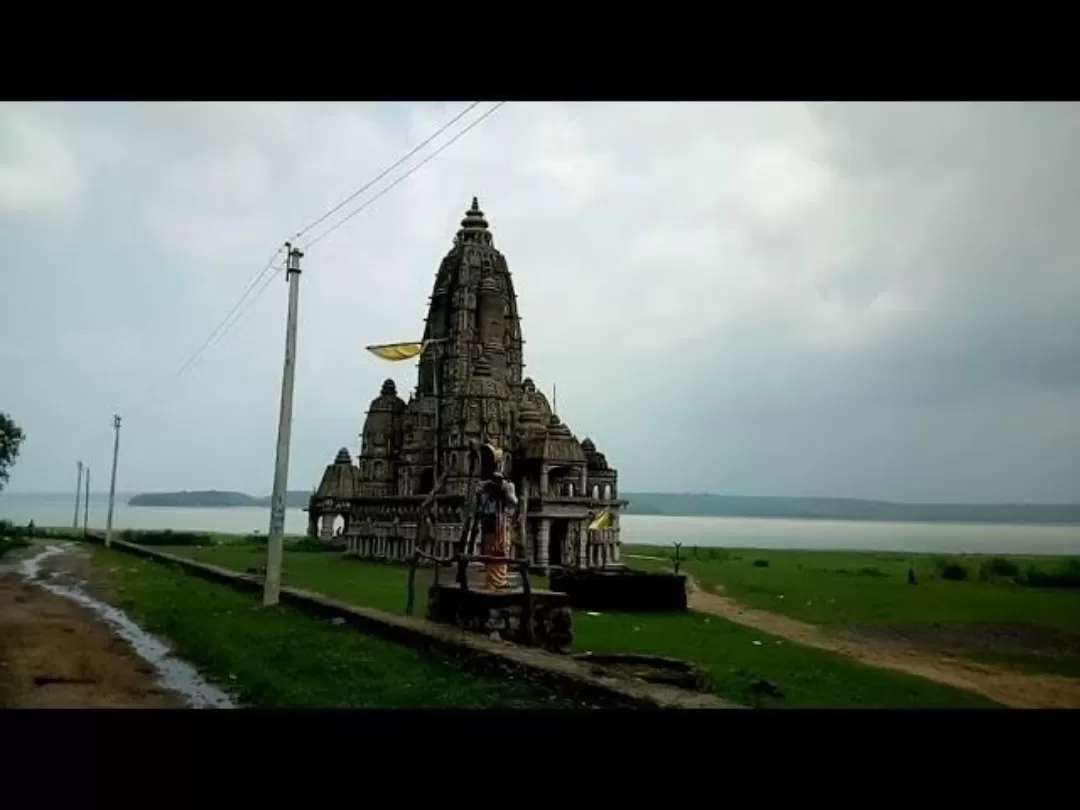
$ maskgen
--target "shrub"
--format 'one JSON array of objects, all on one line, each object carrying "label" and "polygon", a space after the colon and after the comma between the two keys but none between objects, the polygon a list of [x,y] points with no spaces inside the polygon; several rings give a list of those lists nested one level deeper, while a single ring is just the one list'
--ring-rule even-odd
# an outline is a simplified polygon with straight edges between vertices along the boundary
[{"label": "shrub", "polygon": [[201,546],[212,545],[212,538],[206,534],[191,532],[175,532],[170,529],[159,531],[139,531],[125,530],[122,536],[125,541],[148,546]]},{"label": "shrub", "polygon": [[1064,567],[1055,571],[1043,571],[1032,565],[1028,568],[1025,579],[1026,583],[1029,587],[1042,588],[1056,588],[1067,589],[1080,588],[1080,560],[1073,559],[1068,561]]},{"label": "shrub", "polygon": [[757,559],[752,562],[753,567],[766,568],[770,566],[770,561],[765,559]]},{"label": "shrub", "polygon": [[965,567],[956,563],[946,563],[941,569],[941,578],[945,580],[954,581],[963,581],[967,579],[968,571]]},{"label": "shrub", "polygon": [[875,567],[865,567],[858,570],[858,575],[866,577],[881,578],[885,578],[889,576],[888,574]]},{"label": "shrub", "polygon": [[985,581],[996,579],[1011,579],[1015,580],[1019,575],[1019,567],[1013,562],[1003,557],[995,557],[981,565],[979,574],[980,580]]}]

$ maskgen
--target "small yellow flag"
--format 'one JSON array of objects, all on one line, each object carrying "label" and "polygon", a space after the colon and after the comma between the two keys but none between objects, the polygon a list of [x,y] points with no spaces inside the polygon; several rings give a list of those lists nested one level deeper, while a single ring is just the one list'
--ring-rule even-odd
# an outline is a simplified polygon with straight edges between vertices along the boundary
[{"label": "small yellow flag", "polygon": [[366,349],[381,359],[389,361],[399,361],[413,358],[421,354],[424,348],[424,344],[420,342],[407,342],[402,343],[375,345],[367,346]]},{"label": "small yellow flag", "polygon": [[611,527],[612,517],[610,512],[608,509],[604,509],[595,517],[588,527],[588,531],[600,531],[608,529]]}]

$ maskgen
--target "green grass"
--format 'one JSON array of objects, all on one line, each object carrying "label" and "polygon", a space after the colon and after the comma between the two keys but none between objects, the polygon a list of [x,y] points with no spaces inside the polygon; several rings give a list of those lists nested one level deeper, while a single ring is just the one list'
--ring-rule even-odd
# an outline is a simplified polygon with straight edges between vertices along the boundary
[{"label": "green grass", "polygon": [[254,597],[186,574],[170,566],[137,559],[121,552],[93,547],[94,558],[118,595],[119,605],[148,631],[167,637],[178,654],[237,697],[245,705],[257,707],[324,708],[567,708],[574,704],[537,685],[506,677],[491,679],[469,672],[436,654],[389,642],[301,614],[287,607],[265,609]]},{"label": "green grass", "polygon": [[[995,706],[984,698],[907,675],[865,667],[834,654],[785,642],[718,618],[687,614],[606,614],[597,616],[575,611],[575,651],[642,652],[678,657],[701,664],[712,676],[718,696],[742,705],[802,707],[966,708]],[[356,604],[370,606],[400,614],[405,610],[406,567],[341,558],[337,555],[285,551],[283,582]],[[235,544],[227,546],[162,550],[240,571],[265,564],[264,549]],[[417,578],[416,615],[423,616],[431,571],[422,569]],[[761,693],[763,685],[772,683],[783,692],[780,698]]]},{"label": "green grass", "polygon": [[[699,549],[696,556],[684,547],[682,568],[705,587],[719,587],[743,604],[837,629],[912,628],[937,626],[968,627],[979,625],[1028,624],[1068,633],[1080,633],[1080,589],[1035,588],[1005,580],[984,580],[979,573],[993,558],[986,556],[855,552],[781,551],[746,549]],[[968,656],[1029,671],[1046,671],[1069,675],[1080,675],[1080,662],[1075,655],[1011,651],[969,651]],[[623,549],[627,563],[653,570],[671,570],[670,562],[634,559],[637,555],[671,557],[671,548],[636,546]],[[1068,558],[1008,557],[1022,573],[1033,566],[1042,571],[1066,570]],[[967,578],[959,582],[940,577],[946,564],[960,565],[967,570]],[[918,585],[907,585],[908,562],[913,563]]]},{"label": "green grass", "polygon": [[[704,667],[713,679],[716,693],[740,704],[763,707],[845,708],[989,708],[997,705],[985,698],[905,674],[866,667],[834,654],[788,642],[716,617],[693,613],[642,614],[622,613],[596,616],[575,612],[575,648],[597,652],[635,652],[657,654],[690,660]],[[782,696],[771,696],[760,689],[770,683],[781,689]]]},{"label": "green grass", "polygon": [[26,547],[29,543],[25,540],[21,538],[0,537],[0,559],[3,559],[6,555],[15,550]]}]

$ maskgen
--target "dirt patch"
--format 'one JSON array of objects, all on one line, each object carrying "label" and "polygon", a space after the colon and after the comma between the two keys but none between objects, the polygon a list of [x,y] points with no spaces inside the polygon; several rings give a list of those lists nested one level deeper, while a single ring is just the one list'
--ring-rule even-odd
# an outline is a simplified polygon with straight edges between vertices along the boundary
[{"label": "dirt patch", "polygon": [[836,653],[868,666],[903,672],[949,686],[977,693],[1003,705],[1014,708],[1080,708],[1080,680],[1054,675],[1023,674],[998,667],[961,660],[932,650],[919,649],[899,637],[888,641],[875,639],[853,633],[835,633],[821,627],[768,611],[747,607],[722,594],[702,590],[692,579],[688,580],[690,609],[712,614],[784,639]]},{"label": "dirt patch", "polygon": [[[90,610],[23,580],[13,570],[15,561],[7,559],[0,573],[0,708],[180,708],[185,705],[183,697],[158,685],[157,672]],[[106,580],[96,572],[84,551],[77,551],[47,560],[42,576],[58,583],[77,583],[100,598],[109,595]],[[32,550],[24,550],[17,556],[26,557]]]},{"label": "dirt patch", "polygon": [[858,635],[873,641],[894,645],[920,647],[939,651],[958,650],[1015,654],[1051,658],[1080,658],[1080,634],[1026,623],[976,623],[956,626],[945,625],[881,626],[857,628]]},{"label": "dirt patch", "polygon": [[182,698],[159,687],[153,667],[139,659],[130,648],[90,611],[7,574],[0,578],[0,708],[178,708],[184,706]]}]

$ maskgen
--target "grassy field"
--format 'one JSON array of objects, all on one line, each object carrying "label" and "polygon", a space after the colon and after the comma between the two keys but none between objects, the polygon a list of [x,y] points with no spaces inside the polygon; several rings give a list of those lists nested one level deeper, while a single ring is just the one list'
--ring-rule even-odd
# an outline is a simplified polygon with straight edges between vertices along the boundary
[{"label": "grassy field", "polygon": [[121,607],[145,628],[169,639],[177,653],[239,698],[243,704],[258,707],[328,708],[568,708],[574,705],[541,687],[522,681],[481,677],[431,653],[388,642],[309,617],[286,607],[267,610],[253,597],[120,552],[94,547],[92,551],[98,568],[106,573]]},{"label": "grassy field", "polygon": [[[935,637],[953,650],[976,659],[1005,663],[1022,669],[1080,676],[1080,587],[1033,587],[1028,583],[1033,566],[1037,575],[1064,578],[1077,563],[1067,558],[910,555],[896,553],[767,551],[748,549],[701,549],[697,551],[682,549],[682,568],[705,587],[718,587],[743,604],[780,613],[823,626],[912,638],[933,645]],[[672,570],[670,562],[634,558],[642,556],[672,556],[671,548],[627,547],[628,563],[652,569]],[[913,566],[918,585],[908,585],[909,563]]]},{"label": "grassy field", "polygon": [[[743,705],[774,707],[880,707],[903,708],[938,707],[985,707],[995,705],[982,697],[903,674],[868,668],[830,653],[785,642],[714,617],[691,614],[606,614],[597,616],[575,612],[575,651],[642,652],[673,656],[697,662],[710,672],[719,696]],[[407,570],[400,566],[339,558],[338,554],[286,550],[283,582],[355,603],[398,613],[404,612]],[[163,550],[241,571],[265,564],[265,550],[250,544],[231,543],[219,546],[167,548]],[[431,571],[422,570],[417,579],[417,615],[423,615]]]}]

